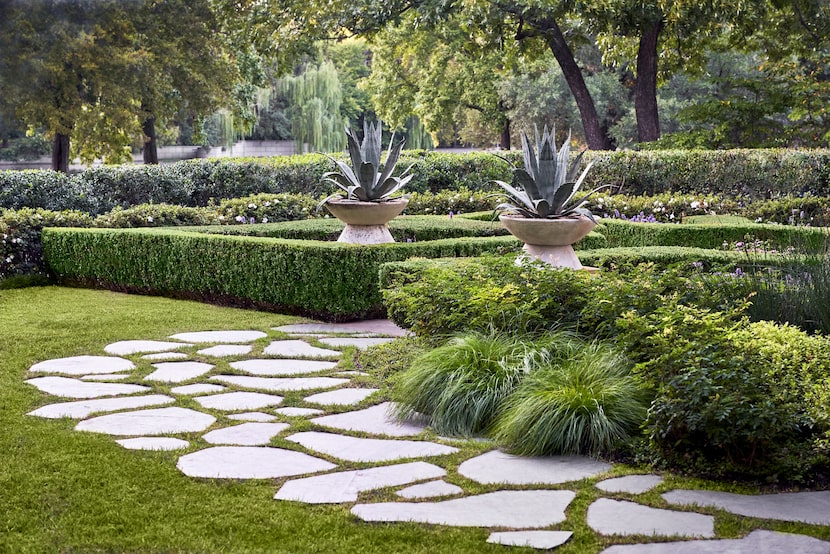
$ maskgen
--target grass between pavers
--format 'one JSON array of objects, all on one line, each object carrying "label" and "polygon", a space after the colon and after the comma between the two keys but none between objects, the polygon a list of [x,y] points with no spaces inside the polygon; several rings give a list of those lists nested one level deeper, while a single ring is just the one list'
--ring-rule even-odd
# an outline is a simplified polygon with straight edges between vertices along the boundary
[{"label": "grass between pavers", "polygon": [[[23,383],[27,369],[36,361],[67,356],[104,354],[103,347],[112,341],[134,339],[163,339],[176,332],[216,329],[256,329],[268,332],[270,338],[257,341],[255,351],[270,340],[286,337],[269,329],[294,320],[283,316],[152,297],[131,296],[107,292],[45,287],[0,292],[0,530],[0,552],[480,552],[527,551],[486,544],[487,530],[398,523],[369,525],[354,518],[345,506],[313,506],[272,500],[280,480],[241,481],[193,479],[182,474],[174,467],[180,453],[128,451],[117,445],[114,437],[73,431],[75,420],[47,420],[23,415],[36,407],[59,400]],[[463,461],[492,448],[488,444],[466,441],[452,444],[462,449],[456,454],[427,460],[448,470],[447,481],[463,486],[468,495],[502,489],[552,488],[574,490],[578,494],[567,510],[569,520],[552,528],[574,531],[574,537],[557,552],[594,553],[611,544],[654,541],[650,538],[613,538],[597,536],[584,521],[589,504],[602,495],[593,485],[605,476],[549,487],[502,487],[474,484],[456,471]],[[807,534],[830,541],[830,527],[753,520],[703,508],[699,512],[715,514],[718,537],[738,537],[758,527]],[[323,375],[343,369],[369,370],[373,375],[360,378],[361,384],[383,387],[389,374],[378,367],[399,363],[400,349],[390,347],[386,356],[363,356],[372,364],[355,364],[355,349],[345,348],[341,366]],[[714,488],[751,493],[753,489],[670,476],[657,490],[635,497],[638,502],[667,509],[659,494],[674,488]],[[300,446],[283,439],[289,433],[318,428],[299,418],[272,443],[300,451]],[[391,488],[363,494],[360,502],[397,500]],[[207,446],[197,433],[185,435],[193,444],[188,451]],[[641,468],[615,466],[613,476],[645,471]],[[310,392],[282,395],[297,403]],[[220,418],[217,427],[231,424],[221,412],[210,412]],[[369,466],[339,462],[342,470]],[[611,498],[634,499],[630,494],[602,494]],[[428,439],[441,440],[430,431]]]}]

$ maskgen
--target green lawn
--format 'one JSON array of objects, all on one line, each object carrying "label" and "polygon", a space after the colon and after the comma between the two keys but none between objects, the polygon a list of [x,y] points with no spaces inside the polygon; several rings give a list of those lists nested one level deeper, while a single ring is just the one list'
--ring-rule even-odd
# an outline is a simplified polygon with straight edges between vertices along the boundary
[{"label": "green lawn", "polygon": [[[112,437],[72,431],[76,421],[33,418],[24,414],[55,399],[23,383],[28,367],[41,360],[78,355],[102,355],[105,344],[124,339],[162,339],[175,332],[215,329],[257,329],[265,331],[295,319],[284,316],[153,297],[131,296],[108,292],[51,287],[0,290],[0,504],[0,553],[59,552],[332,552],[526,552],[485,543],[489,531],[409,524],[366,524],[349,514],[348,506],[309,506],[272,500],[279,482],[268,480],[241,481],[196,479],[184,476],[174,467],[178,454],[128,451],[116,444]],[[598,537],[583,521],[588,506],[599,494],[594,479],[559,486],[578,492],[568,511],[569,520],[556,528],[575,531],[573,539],[558,551],[565,554],[599,552],[605,545],[636,540]],[[830,528],[747,519],[708,509],[715,516],[719,537],[738,537],[756,528],[805,533],[830,541]],[[462,480],[454,470],[460,462],[489,447],[470,441],[460,453],[433,461],[448,469],[448,480],[463,484],[469,493],[496,490]],[[751,492],[731,485],[707,483],[670,476],[664,485],[636,500],[660,507],[667,507],[658,494],[672,488],[714,487],[741,492]],[[395,499],[390,491],[378,491],[362,498],[385,501]],[[632,468],[617,466],[613,474],[632,472]],[[348,354],[343,362],[347,368],[352,362]],[[619,498],[632,498],[627,495],[607,495]]]}]

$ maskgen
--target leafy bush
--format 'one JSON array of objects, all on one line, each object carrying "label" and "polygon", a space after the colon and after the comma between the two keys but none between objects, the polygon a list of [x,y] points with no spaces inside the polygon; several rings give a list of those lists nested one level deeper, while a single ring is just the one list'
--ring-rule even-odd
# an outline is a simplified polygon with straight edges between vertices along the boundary
[{"label": "leafy bush", "polygon": [[22,171],[0,171],[0,209],[40,208],[51,211],[76,210],[87,212],[96,212],[98,208],[91,197],[89,189],[85,188],[74,178],[66,174],[58,172],[41,170],[26,170]]},{"label": "leafy bush", "polygon": [[150,227],[196,225],[205,225],[217,223],[217,216],[213,210],[206,208],[196,208],[165,204],[142,204],[125,209],[118,207],[97,217],[94,222],[96,227],[119,228]]},{"label": "leafy bush", "polygon": [[500,405],[518,383],[523,375],[522,361],[529,354],[527,345],[508,334],[491,334],[471,333],[452,338],[447,344],[426,352],[413,361],[411,367],[397,377],[393,391],[393,397],[398,403],[398,415],[403,416],[419,413],[427,416],[432,427],[439,433],[455,436],[471,436],[482,432],[490,425]]},{"label": "leafy bush", "polygon": [[630,363],[623,355],[606,345],[597,342],[587,343],[576,337],[561,334],[535,357],[533,367],[502,405],[494,427],[493,435],[497,441],[515,453],[526,455],[567,454],[609,454],[645,421],[647,398],[638,381],[630,372]]},{"label": "leafy bush", "polygon": [[46,229],[43,233],[44,255],[50,269],[61,279],[131,291],[152,292],[255,306],[291,313],[303,313],[331,320],[355,319],[383,313],[378,281],[378,268],[381,263],[406,259],[414,256],[431,257],[468,256],[497,251],[515,244],[510,237],[466,238],[437,241],[367,246],[357,246],[331,242],[291,241],[279,239],[198,234],[172,230],[150,229]]},{"label": "leafy bush", "polygon": [[405,213],[409,215],[447,215],[451,213],[455,215],[485,211],[489,212],[489,219],[497,222],[497,216],[494,211],[496,206],[505,200],[505,196],[491,191],[473,190],[464,187],[457,189],[451,189],[434,192],[420,192],[411,193]]},{"label": "leafy bush", "polygon": [[0,280],[23,275],[43,276],[46,272],[43,257],[41,231],[43,227],[87,227],[92,225],[92,218],[87,214],[75,211],[56,212],[47,210],[26,208],[19,210],[0,210]]},{"label": "leafy bush", "polygon": [[289,193],[274,194],[270,193],[263,193],[244,197],[224,200],[217,205],[218,220],[223,223],[261,223],[302,220],[313,216],[317,203],[311,196]]},{"label": "leafy bush", "polygon": [[790,197],[773,199],[751,203],[742,210],[742,214],[753,221],[793,225],[804,225],[830,227],[830,199],[826,196],[821,197],[810,195],[801,197]]}]

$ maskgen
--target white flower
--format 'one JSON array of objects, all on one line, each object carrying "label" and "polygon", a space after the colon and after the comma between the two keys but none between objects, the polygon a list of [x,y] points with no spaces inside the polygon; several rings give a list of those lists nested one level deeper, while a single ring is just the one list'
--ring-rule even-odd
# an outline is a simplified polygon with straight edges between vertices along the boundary
[{"label": "white flower", "polygon": [[225,219],[226,218],[222,215],[221,214],[218,218],[219,221],[224,221]]},{"label": "white flower", "polygon": [[252,203],[249,203],[248,206],[249,209],[255,209],[257,208],[256,204]]},{"label": "white flower", "polygon": [[153,222],[153,218],[152,216],[148,216],[147,219],[147,221],[151,223]]},{"label": "white flower", "polygon": [[262,219],[262,223],[268,223],[268,219],[267,217],[263,217]]},{"label": "white flower", "polygon": [[691,202],[690,207],[690,208],[695,209],[699,208],[700,204],[700,202],[695,200],[696,201]]},{"label": "white flower", "polygon": [[271,205],[272,204],[268,201],[266,201],[262,204],[266,207],[270,207]]},{"label": "white flower", "polygon": [[246,221],[244,216],[240,215],[239,215],[235,217],[234,220],[240,223],[244,223]]}]

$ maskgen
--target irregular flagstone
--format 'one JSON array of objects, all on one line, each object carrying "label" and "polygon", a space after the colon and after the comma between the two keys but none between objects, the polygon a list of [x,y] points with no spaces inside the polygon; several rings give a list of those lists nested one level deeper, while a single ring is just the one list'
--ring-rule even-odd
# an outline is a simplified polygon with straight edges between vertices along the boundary
[{"label": "irregular flagstone", "polygon": [[274,410],[277,413],[285,416],[294,417],[299,417],[315,415],[325,413],[323,410],[308,408],[290,407],[287,407]]},{"label": "irregular flagstone", "polygon": [[335,347],[343,347],[352,346],[362,350],[366,349],[373,346],[390,342],[396,339],[389,337],[333,337],[329,338],[321,338],[319,342]]},{"label": "irregular flagstone", "polygon": [[575,496],[575,492],[564,490],[523,490],[521,491],[501,491],[439,502],[359,504],[353,507],[352,513],[364,520],[377,522],[406,521],[458,526],[495,527],[506,527],[520,529],[544,527],[565,521],[565,510]]},{"label": "irregular flagstone", "polygon": [[218,345],[207,348],[197,351],[197,354],[215,357],[229,357],[246,355],[250,353],[252,349],[252,345]]},{"label": "irregular flagstone", "polygon": [[263,376],[293,375],[314,373],[334,368],[337,364],[336,362],[312,360],[282,359],[253,359],[229,363],[232,368],[254,375]]},{"label": "irregular flagstone", "polygon": [[103,349],[108,353],[118,355],[126,355],[140,353],[147,353],[168,351],[193,346],[192,344],[174,342],[147,340],[128,340],[116,342],[108,345]]},{"label": "irregular flagstone", "polygon": [[512,546],[528,547],[547,550],[555,548],[562,545],[570,539],[573,533],[568,531],[544,531],[533,531],[495,532],[490,534],[487,541],[488,543]]},{"label": "irregular flagstone", "polygon": [[258,409],[270,406],[275,406],[281,404],[283,400],[282,396],[271,395],[262,393],[248,392],[229,392],[231,393],[218,394],[210,396],[194,397],[195,401],[205,408],[227,411],[246,410]]},{"label": "irregular flagstone", "polygon": [[340,376],[345,376],[349,377],[354,376],[369,376],[370,374],[366,372],[351,370],[347,370],[349,371],[344,371],[336,373],[333,375]]},{"label": "irregular flagstone", "polygon": [[188,476],[210,478],[261,479],[277,478],[326,471],[335,468],[335,464],[298,452],[275,448],[263,447],[242,447],[226,446],[210,448],[180,457],[177,464],[178,469]]},{"label": "irregular flagstone", "polygon": [[312,346],[303,340],[281,340],[271,342],[263,351],[263,355],[268,355],[289,358],[309,358],[332,357],[339,357],[342,352]]},{"label": "irregular flagstone", "polygon": [[29,369],[30,372],[39,373],[55,373],[69,375],[110,374],[123,372],[135,369],[135,365],[130,361],[120,357],[102,356],[76,356],[64,358],[48,360],[35,364]]},{"label": "irregular flagstone", "polygon": [[765,553],[830,554],[830,543],[808,536],[762,530],[756,530],[741,539],[699,540],[642,544],[615,545],[603,550],[601,554],[761,554]]},{"label": "irregular flagstone", "polygon": [[274,378],[245,376],[225,375],[211,376],[211,380],[234,385],[248,389],[255,389],[273,391],[296,391],[331,388],[348,383],[349,379],[325,377],[287,378]]},{"label": "irregular flagstone", "polygon": [[434,498],[434,497],[458,495],[463,493],[463,489],[453,484],[448,483],[442,480],[439,480],[411,486],[396,492],[396,495],[403,498],[412,499]]},{"label": "irregular flagstone", "polygon": [[180,333],[172,335],[168,338],[187,342],[200,343],[245,343],[252,342],[258,339],[267,337],[266,333],[259,331],[247,330],[241,331],[237,330],[235,331],[209,331]]},{"label": "irregular flagstone", "polygon": [[267,413],[261,412],[244,412],[246,413],[232,414],[225,416],[229,419],[234,420],[246,421],[263,422],[271,422],[279,419],[275,416]]},{"label": "irregular flagstone", "polygon": [[426,427],[415,422],[400,422],[392,415],[393,403],[386,402],[366,409],[315,418],[310,421],[324,427],[353,431],[360,431],[376,435],[399,436],[413,436],[421,433]]},{"label": "irregular flagstone", "polygon": [[494,450],[463,462],[457,470],[460,474],[482,484],[558,484],[595,476],[611,469],[611,465],[588,457],[578,456],[521,457]]},{"label": "irregular flagstone", "polygon": [[46,418],[58,418],[67,417],[77,419],[83,419],[94,413],[118,411],[119,410],[168,404],[174,402],[173,398],[163,395],[149,395],[124,398],[114,398],[90,400],[85,400],[47,405],[28,413],[30,415]]},{"label": "irregular flagstone", "polygon": [[170,389],[172,393],[180,395],[207,394],[224,391],[227,388],[220,385],[201,383],[200,383],[175,387]]},{"label": "irregular flagstone", "polygon": [[587,523],[594,530],[604,535],[649,535],[682,536],[701,538],[715,537],[713,516],[653,508],[631,502],[600,498],[590,505],[587,512]]},{"label": "irregular flagstone", "polygon": [[830,491],[805,492],[753,495],[744,495],[726,492],[694,490],[674,490],[661,495],[667,502],[677,505],[691,505],[715,507],[743,516],[788,521],[795,521],[823,525],[830,525]]},{"label": "irregular flagstone", "polygon": [[171,407],[119,413],[101,416],[80,422],[75,426],[76,430],[126,436],[171,434],[189,432],[200,432],[211,426],[216,420],[213,416],[185,408]]},{"label": "irregular flagstone", "polygon": [[168,361],[188,359],[190,355],[185,353],[179,352],[157,352],[159,353],[147,354],[140,357],[143,359],[153,361]]},{"label": "irregular flagstone", "polygon": [[139,438],[121,439],[115,441],[125,448],[133,450],[143,450],[166,451],[184,449],[189,446],[189,442],[181,439],[166,437],[137,437]]},{"label": "irregular flagstone", "polygon": [[356,404],[367,398],[379,390],[372,388],[368,389],[358,388],[345,388],[313,395],[303,398],[306,402],[328,406],[339,406]]},{"label": "irregular flagstone", "polygon": [[71,398],[95,398],[107,396],[128,395],[148,391],[149,387],[138,385],[115,383],[105,383],[85,381],[62,377],[39,377],[24,381],[40,390],[56,396]]},{"label": "irregular flagstone", "polygon": [[633,494],[640,494],[649,491],[658,485],[663,482],[663,478],[657,475],[630,475],[626,476],[604,480],[596,484],[596,487],[606,492],[613,493],[623,492]]},{"label": "irregular flagstone", "polygon": [[203,375],[208,372],[214,367],[213,365],[199,362],[187,361],[185,362],[165,362],[153,364],[157,369],[152,373],[144,378],[144,380],[151,381],[169,383],[180,383]]},{"label": "irregular flagstone", "polygon": [[129,374],[95,374],[93,375],[86,375],[81,378],[81,380],[88,381],[98,381],[102,382],[119,381],[127,379],[132,376]]},{"label": "irregular flagstone", "polygon": [[206,442],[213,444],[221,444],[247,446],[256,446],[268,444],[273,437],[289,427],[287,423],[277,423],[251,422],[212,431],[204,435],[203,438]]},{"label": "irregular flagstone", "polygon": [[421,441],[378,439],[361,438],[320,432],[302,432],[288,436],[287,440],[300,444],[308,449],[344,460],[359,462],[374,462],[389,461],[407,458],[437,456],[451,454],[457,452],[456,448],[431,442]]},{"label": "irregular flagstone", "polygon": [[273,498],[280,500],[291,500],[314,504],[355,502],[360,492],[392,486],[402,485],[421,480],[445,476],[443,468],[424,462],[411,463],[335,473],[287,481]]},{"label": "irregular flagstone", "polygon": [[368,320],[346,323],[307,323],[287,325],[272,328],[275,330],[290,333],[370,333],[391,336],[405,336],[408,332],[387,319],[378,319],[376,320]]}]

